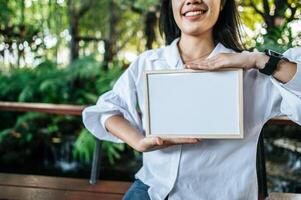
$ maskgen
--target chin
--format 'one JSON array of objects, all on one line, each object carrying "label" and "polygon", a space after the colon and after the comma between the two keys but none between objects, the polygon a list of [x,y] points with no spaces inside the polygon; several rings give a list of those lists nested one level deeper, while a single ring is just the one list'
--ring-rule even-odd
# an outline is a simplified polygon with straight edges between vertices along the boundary
[{"label": "chin", "polygon": [[184,34],[190,36],[198,36],[203,35],[203,34],[208,32],[208,30],[200,30],[200,28],[196,29],[190,29],[182,30],[182,34]]}]

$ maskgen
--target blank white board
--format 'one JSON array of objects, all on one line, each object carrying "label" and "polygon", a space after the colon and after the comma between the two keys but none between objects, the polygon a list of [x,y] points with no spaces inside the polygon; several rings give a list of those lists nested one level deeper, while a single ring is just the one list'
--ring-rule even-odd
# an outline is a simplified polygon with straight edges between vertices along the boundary
[{"label": "blank white board", "polygon": [[174,137],[220,138],[243,138],[243,69],[226,69],[212,72],[199,70],[182,69],[184,70],[165,70],[145,71],[145,92],[146,132],[146,136]]}]

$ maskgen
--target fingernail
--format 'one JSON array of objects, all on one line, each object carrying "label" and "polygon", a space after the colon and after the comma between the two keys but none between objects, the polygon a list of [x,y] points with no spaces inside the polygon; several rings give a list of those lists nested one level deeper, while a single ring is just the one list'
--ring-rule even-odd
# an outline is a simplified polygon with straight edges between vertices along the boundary
[{"label": "fingernail", "polygon": [[162,145],[163,143],[164,142],[160,139],[162,138],[156,138],[157,144],[158,145]]}]

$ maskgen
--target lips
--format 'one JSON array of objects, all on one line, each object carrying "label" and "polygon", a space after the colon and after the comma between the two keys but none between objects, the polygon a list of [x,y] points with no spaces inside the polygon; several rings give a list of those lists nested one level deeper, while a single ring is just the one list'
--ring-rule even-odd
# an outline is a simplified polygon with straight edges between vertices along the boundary
[{"label": "lips", "polygon": [[181,16],[182,15],[185,17],[192,17],[201,15],[207,12],[208,10],[208,6],[204,3],[203,3],[199,5],[185,6],[182,8]]}]

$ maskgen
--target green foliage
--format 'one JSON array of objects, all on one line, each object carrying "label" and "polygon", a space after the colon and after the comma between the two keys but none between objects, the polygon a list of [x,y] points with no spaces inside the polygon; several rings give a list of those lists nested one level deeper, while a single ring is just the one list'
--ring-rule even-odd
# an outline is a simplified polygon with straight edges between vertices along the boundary
[{"label": "green foliage", "polygon": [[[115,63],[115,67],[106,72],[100,69],[100,64],[92,57],[84,57],[84,58],[77,60],[68,67],[64,68],[59,68],[55,66],[55,64],[50,61],[43,62],[34,69],[27,68],[15,69],[8,73],[3,73],[0,76],[0,96],[2,101],[15,101],[16,99],[21,102],[34,102],[55,103],[84,104],[95,103],[97,97],[104,92],[111,88],[116,78],[119,77],[122,71],[121,63]],[[7,83],[9,83],[9,87],[7,87]]]},{"label": "green foliage", "polygon": [[88,163],[92,160],[92,156],[94,151],[96,141],[94,137],[85,129],[82,129],[75,143],[74,142],[73,157],[76,159],[81,161],[82,162]]},{"label": "green foliage", "polygon": [[[89,164],[92,158],[92,157],[94,150],[96,141],[94,136],[85,129],[82,129],[74,145],[73,156],[76,159],[86,163]],[[120,157],[121,152],[125,150],[125,144],[119,144],[103,141],[102,144],[102,151],[104,155],[108,159],[109,163],[113,165],[114,164],[116,160],[120,159],[121,155]]]},{"label": "green foliage", "polygon": [[8,6],[7,2],[6,2],[2,0],[1,2],[0,0],[0,8],[1,12],[0,13],[0,17],[1,23],[4,23],[8,21],[10,17],[13,13],[13,10]]},{"label": "green foliage", "polygon": [[[110,67],[108,71],[100,69],[101,64],[91,56],[74,61],[69,67],[59,67],[54,63],[50,61],[46,61],[42,63],[35,68],[15,68],[7,72],[0,73],[0,97],[1,101],[40,102],[44,103],[73,104],[84,105],[95,104],[98,96],[112,88],[113,84],[123,71],[124,64],[121,62],[110,63],[115,67]],[[11,143],[20,148],[28,149],[27,153],[29,155],[34,151],[30,147],[34,147],[40,143],[44,143],[51,142],[52,138],[63,138],[69,135],[79,135],[75,143],[73,154],[74,158],[86,163],[91,161],[92,156],[95,143],[93,136],[86,131],[82,126],[81,117],[62,116],[34,113],[28,113],[8,116],[4,113],[0,113],[1,122],[0,127],[0,151],[1,155],[9,153],[8,150],[15,152],[13,157],[17,156],[18,151],[10,148],[5,149],[6,145]],[[112,164],[116,158],[119,158],[119,154],[123,149],[119,145],[109,144],[104,144],[104,153]],[[12,128],[10,122],[15,122]],[[25,161],[27,156],[23,156]],[[7,161],[7,157],[2,158]],[[9,82],[9,87],[6,86]]]},{"label": "green foliage", "polygon": [[43,128],[38,129],[37,127],[43,127],[46,123],[50,122],[48,117],[44,114],[36,113],[28,113],[19,117],[18,117],[14,126],[0,131],[0,155],[1,153],[0,162],[3,163],[7,163],[11,162],[21,164],[28,160],[40,146],[43,140],[49,137],[43,133]]},{"label": "green foliage", "polygon": [[[291,17],[292,9],[296,9],[295,18],[300,11],[300,5],[298,8],[298,1],[294,0],[288,1],[281,7],[279,6],[283,1],[278,2],[278,8],[276,5],[276,1],[268,1],[269,9],[264,9],[263,0],[240,0],[239,3],[240,17],[249,34],[245,34],[244,38],[246,42],[246,46],[251,49],[257,48],[260,52],[267,48],[280,52],[283,52],[288,49],[292,47],[300,44],[301,34],[296,34],[296,30],[293,31],[292,24],[297,21],[292,15]],[[265,23],[270,21],[269,25]]]},{"label": "green foliage", "polygon": [[290,28],[286,22],[284,25],[280,27],[276,27],[272,30],[272,34],[263,34],[262,36],[258,36],[258,37],[262,37],[262,40],[256,40],[256,48],[261,51],[263,51],[268,48],[281,53],[288,49],[293,47],[293,43],[294,39],[292,36],[292,31],[291,26]]},{"label": "green foliage", "polygon": [[120,153],[125,150],[125,145],[124,143],[120,144],[116,143],[112,143],[105,141],[103,142],[102,143],[102,151],[105,152],[105,156],[107,156],[111,164],[115,164],[114,163],[116,159],[120,159]]},{"label": "green foliage", "polygon": [[[4,51],[10,51],[16,61],[10,63],[11,67],[6,68],[2,67],[0,77],[0,101],[36,102],[85,105],[94,104],[99,96],[112,88],[115,81],[120,75],[125,67],[122,55],[127,52],[136,53],[144,50],[145,37],[144,30],[146,13],[151,10],[158,12],[160,0],[94,0],[88,1],[72,0],[69,6],[66,1],[31,0],[25,1],[2,1],[0,3],[0,52],[1,66],[6,66]],[[13,113],[0,113],[0,154],[3,155],[0,160],[7,162],[22,157],[18,162],[25,162],[27,157],[31,155],[39,146],[56,138],[61,138],[72,135],[78,136],[76,140],[72,154],[74,158],[84,163],[91,161],[95,143],[94,137],[84,129],[80,118],[67,116],[53,116],[36,113],[17,114]],[[259,12],[264,12],[263,5],[263,0],[240,0],[240,16],[244,24],[253,33],[246,36],[247,46],[251,49],[255,48],[261,51],[267,48],[282,52],[298,43],[295,42],[301,35],[294,37],[292,28],[287,21],[283,26],[276,27],[268,33],[264,18]],[[57,63],[63,52],[70,47],[70,28],[71,16],[78,19],[79,28],[76,36],[79,42],[79,51],[81,58],[71,63],[60,66]],[[120,158],[120,154],[127,147],[123,144],[115,144],[104,142],[102,146],[104,154],[111,164]],[[27,56],[26,51],[32,53],[34,63],[42,63],[36,66],[20,68],[27,65],[12,65]],[[103,59],[105,51],[112,51],[113,61],[109,63],[109,71],[102,70],[103,63],[98,61]],[[79,11],[87,6],[88,10],[79,17]],[[298,5],[298,0],[289,0],[288,3],[292,5]],[[283,10],[279,14],[283,15],[286,19],[290,16]],[[105,50],[105,45],[107,41],[111,42],[111,47]],[[275,1],[269,1],[270,8],[274,8]],[[47,44],[47,39],[56,41],[51,45]],[[251,1],[257,6],[258,10],[251,6]],[[300,7],[296,13],[300,13]],[[88,4],[93,2],[93,6]]]},{"label": "green foliage", "polygon": [[[65,57],[61,56],[61,52],[65,53],[66,49],[71,48],[70,44],[77,40],[79,47],[79,55],[84,56],[91,55],[96,52],[99,52],[98,58],[104,58],[104,43],[110,41],[112,47],[110,51],[115,56],[126,47],[127,50],[140,51],[144,50],[145,35],[143,34],[145,22],[144,14],[150,9],[158,8],[159,0],[100,0],[90,0],[84,1],[74,0],[56,1],[42,0],[36,1],[32,0],[22,1],[8,1],[2,0],[0,4],[0,60],[2,67],[8,68],[16,63],[18,67],[35,65],[35,61],[46,58],[57,62],[58,60],[66,65],[69,59]],[[4,50],[9,50],[13,59],[4,59],[8,57],[4,54]],[[71,30],[72,20],[76,20],[73,24],[79,25],[75,32]],[[32,60],[27,58],[33,56]],[[70,41],[71,37],[76,38]]]}]

